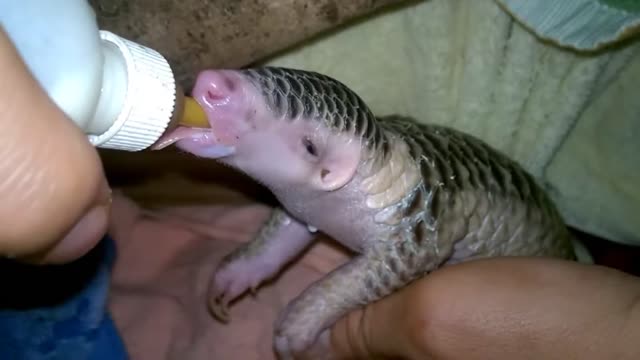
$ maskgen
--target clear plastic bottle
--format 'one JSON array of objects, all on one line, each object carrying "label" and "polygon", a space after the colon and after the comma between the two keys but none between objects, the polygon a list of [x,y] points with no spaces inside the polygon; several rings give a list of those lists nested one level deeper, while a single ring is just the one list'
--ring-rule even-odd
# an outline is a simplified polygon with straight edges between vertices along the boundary
[{"label": "clear plastic bottle", "polygon": [[182,94],[177,87],[173,73],[166,59],[156,51],[122,38],[112,33],[99,30],[93,9],[86,0],[0,0],[0,24],[13,42],[30,70],[50,97],[88,136],[91,143],[98,147],[132,151],[145,149],[157,141],[167,129]]}]

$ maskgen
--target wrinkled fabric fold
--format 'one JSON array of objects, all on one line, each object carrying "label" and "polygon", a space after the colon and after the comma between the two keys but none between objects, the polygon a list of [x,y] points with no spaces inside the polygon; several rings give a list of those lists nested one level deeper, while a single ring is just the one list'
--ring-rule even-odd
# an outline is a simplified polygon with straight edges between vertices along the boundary
[{"label": "wrinkled fabric fold", "polygon": [[561,1],[549,0],[496,0],[511,14],[539,36],[565,47],[568,47],[583,51],[593,51],[623,41],[636,34],[640,31],[640,7],[637,1],[611,0],[565,0]]}]

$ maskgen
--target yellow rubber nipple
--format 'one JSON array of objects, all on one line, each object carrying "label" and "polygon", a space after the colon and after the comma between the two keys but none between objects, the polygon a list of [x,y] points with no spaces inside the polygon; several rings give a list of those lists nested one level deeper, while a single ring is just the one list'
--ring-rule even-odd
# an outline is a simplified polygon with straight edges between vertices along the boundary
[{"label": "yellow rubber nipple", "polygon": [[191,97],[185,97],[184,104],[184,110],[181,118],[179,124],[183,126],[201,128],[209,128],[210,126],[206,114],[199,104]]}]

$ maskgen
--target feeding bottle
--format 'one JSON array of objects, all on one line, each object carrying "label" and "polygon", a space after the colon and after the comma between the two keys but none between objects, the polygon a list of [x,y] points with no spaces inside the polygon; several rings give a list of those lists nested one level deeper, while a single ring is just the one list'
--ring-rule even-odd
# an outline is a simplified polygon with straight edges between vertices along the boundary
[{"label": "feeding bottle", "polygon": [[[167,129],[175,113],[184,109],[180,106],[182,94],[176,84],[174,74],[166,59],[156,51],[109,32],[100,30],[93,9],[86,0],[0,0],[0,24],[16,47],[23,60],[36,79],[56,105],[76,124],[86,133],[90,142],[96,147],[133,151],[145,149],[157,141]],[[195,102],[188,97],[186,109],[194,113]]]}]

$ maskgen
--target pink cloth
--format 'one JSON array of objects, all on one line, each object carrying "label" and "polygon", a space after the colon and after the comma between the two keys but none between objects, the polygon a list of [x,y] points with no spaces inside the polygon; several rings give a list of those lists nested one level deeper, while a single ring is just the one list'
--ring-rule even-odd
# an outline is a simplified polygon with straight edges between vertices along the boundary
[{"label": "pink cloth", "polygon": [[274,283],[260,287],[256,298],[246,294],[230,306],[231,322],[227,325],[218,322],[209,315],[206,305],[207,288],[213,271],[219,259],[240,243],[250,239],[268,215],[268,207],[258,204],[235,204],[174,208],[167,208],[160,211],[146,211],[124,196],[116,194],[113,204],[113,214],[110,233],[117,243],[118,253],[112,280],[110,309],[133,360],[190,359],[274,359],[271,347],[273,323],[278,313],[285,304],[315,279],[347,259],[347,255],[329,241],[318,242],[297,262],[283,273]]},{"label": "pink cloth", "polygon": [[[145,210],[121,194],[115,194],[110,233],[117,243],[118,255],[113,275],[110,305],[113,316],[133,360],[197,359],[215,359],[270,360],[275,358],[271,349],[272,331],[276,316],[287,302],[318,277],[347,260],[347,254],[333,243],[324,239],[318,242],[299,260],[271,284],[259,287],[256,299],[246,294],[230,307],[231,322],[225,325],[218,322],[209,315],[206,305],[206,292],[214,269],[220,258],[242,242],[250,239],[270,212],[266,206],[237,199],[231,190],[219,190],[215,186],[197,187],[178,183],[177,187],[204,198],[214,205],[185,207],[169,207],[156,211]],[[596,262],[636,274],[640,250],[612,244],[581,234],[595,255]],[[167,195],[167,189],[156,193]]]}]

